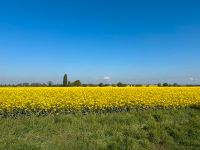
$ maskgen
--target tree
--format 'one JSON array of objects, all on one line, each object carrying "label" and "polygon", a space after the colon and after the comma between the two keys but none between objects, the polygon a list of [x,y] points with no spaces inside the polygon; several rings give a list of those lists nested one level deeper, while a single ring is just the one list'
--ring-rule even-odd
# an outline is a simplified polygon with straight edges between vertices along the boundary
[{"label": "tree", "polygon": [[123,87],[127,86],[127,85],[120,82],[118,82],[117,85],[119,87]]},{"label": "tree", "polygon": [[160,83],[159,82],[157,86],[160,87],[163,85]]},{"label": "tree", "polygon": [[76,87],[81,86],[81,81],[79,80],[77,80],[73,82],[73,86],[78,86]]},{"label": "tree", "polygon": [[105,85],[103,83],[99,83],[99,87],[103,87]]},{"label": "tree", "polygon": [[170,85],[167,83],[163,83],[164,88],[165,87]]},{"label": "tree", "polygon": [[28,84],[30,83],[22,83],[22,86],[26,86],[25,87],[30,85]]},{"label": "tree", "polygon": [[63,87],[67,87],[68,85],[68,81],[67,74],[65,74],[63,78]]},{"label": "tree", "polygon": [[174,83],[173,86],[175,86],[175,87],[179,85],[176,83]]}]

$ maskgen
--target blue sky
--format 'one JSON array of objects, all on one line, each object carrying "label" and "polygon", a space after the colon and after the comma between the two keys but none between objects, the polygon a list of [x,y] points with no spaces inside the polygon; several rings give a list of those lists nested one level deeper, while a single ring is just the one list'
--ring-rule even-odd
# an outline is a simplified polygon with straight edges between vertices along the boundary
[{"label": "blue sky", "polygon": [[165,1],[155,0],[108,0],[75,0],[71,1],[65,0],[8,0],[0,2],[0,83],[37,82],[46,82],[51,80],[57,83],[62,81],[62,77],[64,73],[68,73],[69,79],[72,80],[79,79],[83,82],[91,83],[106,82],[117,82],[119,81],[133,83],[147,83],[170,82],[200,84],[200,14],[200,1],[196,0],[169,0]]}]

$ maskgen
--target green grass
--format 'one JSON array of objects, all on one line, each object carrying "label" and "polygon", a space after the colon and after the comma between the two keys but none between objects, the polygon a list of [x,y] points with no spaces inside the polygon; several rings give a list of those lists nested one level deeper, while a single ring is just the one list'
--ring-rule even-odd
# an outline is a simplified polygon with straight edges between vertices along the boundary
[{"label": "green grass", "polygon": [[94,113],[90,113],[86,115],[76,114],[61,115],[33,116],[22,116],[14,118],[10,117],[5,118],[1,117],[0,120],[0,149],[31,149],[54,149],[52,150],[61,149],[82,149],[80,150],[89,149],[135,149],[133,150],[142,149],[170,149],[179,149],[183,150],[196,149],[200,149],[200,109],[184,108],[181,109],[157,110],[150,109],[144,110],[131,110],[130,112],[112,113],[98,114]]}]

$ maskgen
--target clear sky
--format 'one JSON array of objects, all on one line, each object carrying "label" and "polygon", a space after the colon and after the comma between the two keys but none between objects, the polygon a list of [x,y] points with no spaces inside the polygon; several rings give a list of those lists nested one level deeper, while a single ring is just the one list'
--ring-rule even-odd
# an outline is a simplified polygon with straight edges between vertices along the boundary
[{"label": "clear sky", "polygon": [[5,0],[0,2],[0,84],[5,83],[32,82],[46,82],[51,80],[56,83],[62,81],[62,77],[64,73],[68,73],[69,79],[72,80],[79,79],[83,82],[95,83],[104,81],[107,82],[115,82],[120,81],[134,83],[147,83],[170,82],[200,84],[200,0],[106,0]]}]

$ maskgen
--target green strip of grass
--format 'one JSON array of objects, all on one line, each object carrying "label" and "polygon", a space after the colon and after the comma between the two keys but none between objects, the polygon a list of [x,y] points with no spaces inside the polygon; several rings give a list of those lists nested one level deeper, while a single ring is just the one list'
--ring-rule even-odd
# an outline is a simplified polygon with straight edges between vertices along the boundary
[{"label": "green strip of grass", "polygon": [[150,109],[144,110],[131,110],[130,112],[112,113],[99,114],[95,113],[90,113],[86,115],[77,114],[59,115],[51,115],[36,117],[38,116],[23,116],[15,118],[8,117],[0,119],[0,149],[78,149],[84,150],[85,149],[171,149],[200,149],[200,109],[184,108],[182,109],[154,110]]}]

